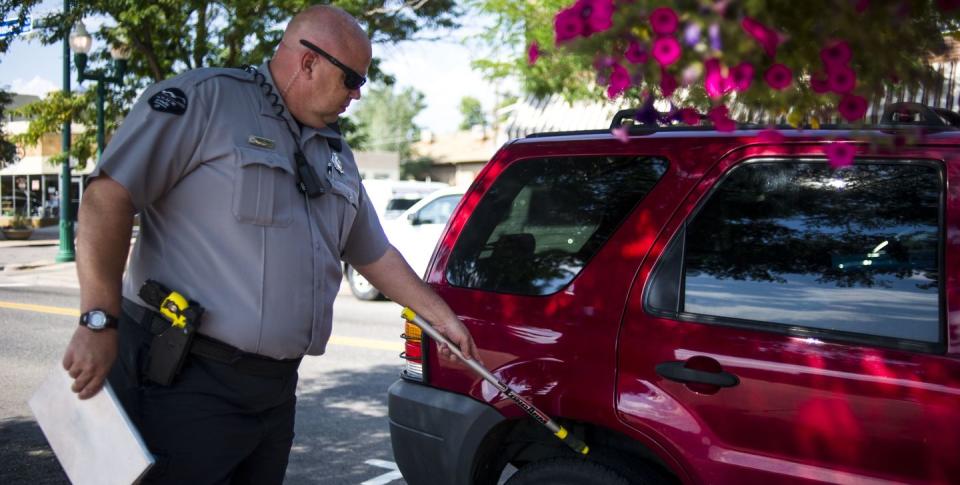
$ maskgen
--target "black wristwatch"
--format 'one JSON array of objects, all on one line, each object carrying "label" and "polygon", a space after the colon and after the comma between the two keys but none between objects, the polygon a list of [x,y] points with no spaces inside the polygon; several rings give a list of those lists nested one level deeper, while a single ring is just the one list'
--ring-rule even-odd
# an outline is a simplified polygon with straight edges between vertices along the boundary
[{"label": "black wristwatch", "polygon": [[108,328],[112,328],[116,329],[118,326],[118,319],[99,309],[95,309],[84,313],[80,317],[79,324],[88,328],[94,331],[101,331]]}]

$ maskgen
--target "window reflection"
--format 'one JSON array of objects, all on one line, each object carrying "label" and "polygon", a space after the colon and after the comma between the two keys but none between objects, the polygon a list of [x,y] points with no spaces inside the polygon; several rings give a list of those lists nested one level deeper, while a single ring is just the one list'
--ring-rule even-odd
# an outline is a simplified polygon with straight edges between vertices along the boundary
[{"label": "window reflection", "polygon": [[766,162],[741,165],[724,180],[688,228],[685,274],[684,312],[696,313],[929,342],[939,342],[938,269],[939,213],[941,186],[939,171],[930,165],[868,163],[834,171],[822,163]]}]

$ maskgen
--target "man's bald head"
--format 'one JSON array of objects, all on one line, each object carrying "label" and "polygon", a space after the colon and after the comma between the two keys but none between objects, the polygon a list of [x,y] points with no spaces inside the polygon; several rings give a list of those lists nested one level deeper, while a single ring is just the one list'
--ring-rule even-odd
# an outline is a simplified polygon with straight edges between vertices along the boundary
[{"label": "man's bald head", "polygon": [[305,39],[319,45],[348,43],[353,45],[358,44],[365,45],[369,50],[369,42],[366,33],[353,16],[339,8],[325,5],[314,5],[296,15],[289,23],[283,37],[283,42],[289,45],[298,45],[300,39]]},{"label": "man's bald head", "polygon": [[[336,120],[347,108],[351,101],[359,99],[361,95],[359,86],[347,83],[347,72],[352,70],[351,76],[365,76],[371,63],[372,51],[370,41],[365,32],[356,19],[342,9],[324,5],[316,5],[308,8],[295,16],[287,26],[282,40],[269,65],[270,71],[289,110],[301,123],[315,127],[321,127]],[[316,47],[306,47],[301,41],[312,43]]]}]

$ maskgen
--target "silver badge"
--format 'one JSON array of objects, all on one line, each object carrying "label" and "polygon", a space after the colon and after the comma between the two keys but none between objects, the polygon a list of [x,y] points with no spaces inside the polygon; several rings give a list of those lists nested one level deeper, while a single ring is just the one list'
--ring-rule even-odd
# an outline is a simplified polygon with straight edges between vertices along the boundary
[{"label": "silver badge", "polygon": [[334,168],[342,175],[343,173],[343,167],[342,162],[336,152],[333,152],[331,156],[331,162]]}]

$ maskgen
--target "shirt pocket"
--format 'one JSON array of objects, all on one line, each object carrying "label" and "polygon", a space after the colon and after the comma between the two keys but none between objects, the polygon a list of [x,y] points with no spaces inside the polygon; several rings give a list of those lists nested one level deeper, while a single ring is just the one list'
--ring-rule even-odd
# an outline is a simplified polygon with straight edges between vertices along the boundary
[{"label": "shirt pocket", "polygon": [[338,248],[342,257],[346,249],[346,244],[358,213],[359,199],[359,192],[347,184],[334,178],[331,182],[331,194],[342,200],[340,206],[342,207],[339,231],[339,241]]},{"label": "shirt pocket", "polygon": [[242,223],[264,226],[284,227],[292,223],[292,208],[294,196],[296,192],[292,169],[288,160],[276,153],[242,147],[235,147],[237,159],[236,170],[234,179],[233,210],[236,219]]}]

